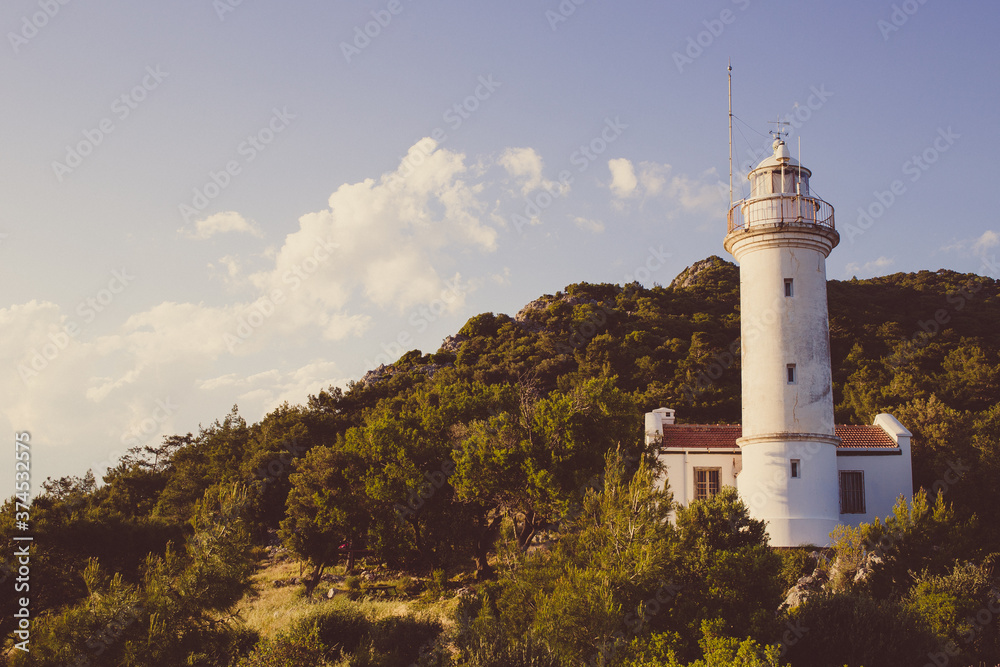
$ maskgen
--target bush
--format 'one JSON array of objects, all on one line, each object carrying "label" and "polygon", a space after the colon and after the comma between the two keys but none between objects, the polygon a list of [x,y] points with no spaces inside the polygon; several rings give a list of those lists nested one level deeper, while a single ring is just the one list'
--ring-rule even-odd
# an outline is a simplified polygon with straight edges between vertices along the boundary
[{"label": "bush", "polygon": [[420,592],[423,587],[421,583],[408,575],[400,577],[396,585],[398,591],[402,594],[408,596],[413,596]]},{"label": "bush", "polygon": [[425,593],[423,597],[429,601],[435,601],[445,594],[447,587],[448,579],[444,571],[440,569],[434,569],[432,574],[426,585]]},{"label": "bush", "polygon": [[367,635],[369,627],[368,621],[355,605],[335,603],[328,604],[298,620],[293,627],[293,635],[307,636],[314,632],[319,640],[335,654],[342,653],[350,654],[355,652]]},{"label": "bush", "polygon": [[815,559],[810,557],[811,549],[794,548],[775,551],[781,556],[782,564],[779,577],[785,592],[794,587],[800,578],[811,574],[817,566]]},{"label": "bush", "polygon": [[361,578],[355,575],[350,575],[345,578],[344,582],[349,599],[353,601],[358,599],[361,595]]},{"label": "bush", "polygon": [[876,600],[862,594],[841,593],[810,598],[794,611],[790,622],[800,636],[787,643],[787,659],[797,667],[826,667],[890,665],[922,665],[928,663],[928,655],[939,651],[939,645],[935,637],[917,616],[898,603],[886,600]]},{"label": "bush", "polygon": [[958,563],[946,575],[931,575],[925,572],[917,578],[903,602],[909,610],[918,615],[937,637],[939,645],[950,649],[949,654],[958,661],[984,661],[995,665],[1000,659],[1000,635],[997,631],[995,610],[1000,599],[1000,593],[988,564]]},{"label": "bush", "polygon": [[299,620],[293,628],[293,636],[308,636],[314,633],[319,642],[329,648],[328,652],[332,658],[339,659],[350,656],[350,664],[354,667],[365,665],[409,665],[417,662],[422,651],[428,654],[443,628],[436,620],[410,615],[377,617],[384,607],[374,603],[355,604],[335,601],[324,605],[318,610]]},{"label": "bush", "polygon": [[325,659],[327,648],[318,638],[317,632],[313,629],[305,634],[280,634],[273,639],[267,639],[261,640],[250,654],[236,663],[236,667],[321,667],[329,664]]}]

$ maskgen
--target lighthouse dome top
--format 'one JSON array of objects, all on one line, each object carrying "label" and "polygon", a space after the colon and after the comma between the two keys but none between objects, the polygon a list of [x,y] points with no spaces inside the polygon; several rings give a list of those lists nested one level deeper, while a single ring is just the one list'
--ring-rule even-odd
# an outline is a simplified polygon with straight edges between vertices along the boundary
[{"label": "lighthouse dome top", "polygon": [[800,165],[798,161],[790,156],[788,149],[784,141],[780,137],[776,137],[772,145],[773,154],[760,162],[748,175],[748,179],[752,179],[752,174],[761,170],[780,170],[782,167],[794,169],[796,171],[802,170],[804,176],[811,176],[811,171],[805,167]]}]

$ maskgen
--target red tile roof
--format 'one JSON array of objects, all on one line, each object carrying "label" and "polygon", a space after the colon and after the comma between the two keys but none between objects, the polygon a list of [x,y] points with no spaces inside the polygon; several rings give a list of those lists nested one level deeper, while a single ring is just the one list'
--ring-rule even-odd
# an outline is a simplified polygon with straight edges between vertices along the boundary
[{"label": "red tile roof", "polygon": [[898,446],[887,433],[880,427],[872,425],[840,425],[835,427],[835,434],[843,440],[839,448],[894,449]]},{"label": "red tile roof", "polygon": [[736,441],[742,434],[742,425],[684,425],[664,425],[663,430],[664,435],[661,448],[683,448],[687,449],[710,448],[737,448]]},{"label": "red tile roof", "polygon": [[[683,424],[681,425],[667,425],[663,427],[664,434],[661,448],[704,449],[702,448],[737,448],[736,440],[742,436],[742,425],[695,425]],[[872,425],[837,425],[834,432],[842,441],[838,449],[896,449],[897,445],[882,428]]]}]

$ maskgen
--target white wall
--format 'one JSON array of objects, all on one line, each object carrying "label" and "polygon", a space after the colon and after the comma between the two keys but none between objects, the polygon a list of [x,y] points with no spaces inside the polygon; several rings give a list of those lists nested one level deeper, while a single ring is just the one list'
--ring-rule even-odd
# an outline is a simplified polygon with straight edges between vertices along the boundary
[{"label": "white wall", "polygon": [[839,471],[854,470],[864,471],[865,501],[866,514],[840,514],[841,523],[852,526],[872,522],[877,518],[884,520],[890,513],[900,494],[908,501],[912,498],[912,467],[910,445],[911,433],[892,415],[882,413],[877,416],[874,423],[882,428],[896,443],[900,449],[900,454],[861,455],[840,451],[837,457],[837,466]]},{"label": "white wall", "polygon": [[660,454],[659,461],[665,465],[665,473],[676,503],[687,506],[695,497],[694,468],[720,468],[720,488],[724,486],[736,486],[736,475],[741,469],[741,456],[738,450],[724,449],[716,452],[666,452]]}]

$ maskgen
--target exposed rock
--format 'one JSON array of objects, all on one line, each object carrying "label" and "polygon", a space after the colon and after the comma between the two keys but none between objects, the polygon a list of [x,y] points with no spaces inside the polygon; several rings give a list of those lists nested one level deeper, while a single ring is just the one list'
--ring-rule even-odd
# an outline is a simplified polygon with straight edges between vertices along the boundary
[{"label": "exposed rock", "polygon": [[469,340],[468,336],[461,334],[455,334],[444,339],[441,346],[437,352],[447,352],[456,353],[460,350],[461,346],[465,341]]},{"label": "exposed rock", "polygon": [[867,553],[858,568],[853,578],[853,584],[863,583],[871,574],[874,569],[883,563],[883,559],[879,553],[873,551]]},{"label": "exposed rock", "polygon": [[359,380],[359,384],[374,385],[389,379],[394,375],[396,371],[395,367],[390,365],[380,364],[379,366],[369,371]]},{"label": "exposed rock", "polygon": [[532,318],[532,313],[544,311],[553,303],[562,302],[572,306],[584,304],[599,305],[599,301],[592,299],[575,296],[559,292],[557,295],[545,295],[528,303],[516,315],[514,319],[522,328],[531,333],[537,333],[544,330],[544,326]]},{"label": "exposed rock", "polygon": [[717,256],[713,256],[696,262],[681,272],[671,283],[669,287],[672,289],[687,288],[698,284],[703,281],[705,272],[722,266],[729,265],[735,268],[731,263]]},{"label": "exposed rock", "polygon": [[787,593],[783,605],[789,609],[794,609],[813,596],[822,593],[824,585],[828,580],[826,575],[821,568],[816,568],[811,575],[807,575],[800,578],[796,583]]}]

